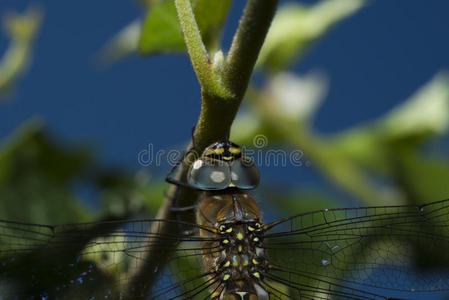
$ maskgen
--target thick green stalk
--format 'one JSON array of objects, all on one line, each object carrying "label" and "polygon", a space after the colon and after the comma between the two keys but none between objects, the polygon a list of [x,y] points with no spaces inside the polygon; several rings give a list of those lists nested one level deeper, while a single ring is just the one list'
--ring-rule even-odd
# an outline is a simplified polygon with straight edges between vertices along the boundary
[{"label": "thick green stalk", "polygon": [[219,75],[214,69],[209,57],[201,36],[191,5],[190,0],[176,0],[175,2],[181,27],[183,31],[184,38],[192,64],[203,91],[209,94],[214,94],[226,98],[232,96],[231,92],[224,87],[222,83]]},{"label": "thick green stalk", "polygon": [[242,17],[236,33],[233,40],[232,45],[226,60],[223,73],[223,77],[225,84],[235,95],[238,102],[242,99],[246,90],[261,48],[263,44],[278,4],[278,0],[248,0]]},{"label": "thick green stalk", "polygon": [[[216,141],[226,139],[229,135],[230,129],[246,90],[256,61],[276,9],[278,0],[248,0],[222,72],[215,69],[209,59],[196,23],[189,0],[175,0],[181,25],[192,64],[197,75],[202,89],[202,106],[200,115],[194,135],[194,145],[197,153],[201,153],[206,146]],[[138,288],[145,285],[149,290],[168,261],[171,253],[169,251],[162,253],[152,250],[151,245],[157,245],[157,238],[152,238],[146,256],[138,267],[129,284],[128,296],[131,300],[139,296],[134,291],[146,292]],[[182,187],[172,186],[169,191],[166,198],[157,215],[158,219],[175,219],[179,217],[183,220],[194,221],[193,213],[177,216],[170,209],[175,198],[178,206],[189,206],[194,204],[197,198],[195,192]],[[179,232],[179,227],[167,225],[161,224],[157,229],[157,233],[169,233],[173,235]],[[185,178],[188,165],[178,173],[178,178]],[[156,228],[152,228],[151,232],[156,232]],[[164,244],[168,250],[169,245]],[[135,286],[137,290],[132,291]]]},{"label": "thick green stalk", "polygon": [[202,96],[202,107],[200,116],[196,127],[196,131],[194,137],[200,151],[209,144],[220,139],[225,139],[229,137],[230,129],[233,121],[237,113],[247,88],[258,56],[275,13],[278,1],[274,0],[261,1],[259,0],[248,0],[237,30],[234,36],[231,48],[225,62],[221,76],[224,84],[231,93],[232,97],[223,98],[216,94],[209,94],[203,91]]}]

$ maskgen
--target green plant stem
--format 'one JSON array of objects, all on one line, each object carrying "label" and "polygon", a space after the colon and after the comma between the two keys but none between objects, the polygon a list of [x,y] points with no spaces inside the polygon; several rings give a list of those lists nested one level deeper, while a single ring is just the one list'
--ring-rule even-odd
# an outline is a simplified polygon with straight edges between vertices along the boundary
[{"label": "green plant stem", "polygon": [[275,13],[278,1],[274,0],[263,1],[257,0],[248,0],[238,27],[233,39],[232,45],[226,60],[222,74],[224,84],[233,96],[224,99],[216,95],[212,95],[204,92],[202,94],[202,106],[201,113],[196,128],[194,137],[196,146],[201,150],[215,141],[228,138],[232,123],[237,113],[247,88],[258,56]]},{"label": "green plant stem", "polygon": [[[195,152],[200,153],[211,143],[228,138],[231,126],[244,95],[260,50],[275,12],[278,0],[248,0],[247,4],[232,43],[231,49],[222,74],[226,88],[230,93],[225,95],[208,83],[207,79],[208,70],[213,70],[200,36],[191,8],[189,0],[176,0],[178,13],[193,66],[200,82],[202,89],[202,106],[200,115],[194,135]],[[152,237],[148,244],[148,250],[129,283],[128,297],[132,299],[140,297],[133,292],[139,291],[139,295],[145,289],[139,289],[144,286],[148,289],[154,284],[158,276],[163,270],[171,255],[168,249],[173,248],[176,242],[173,238],[173,245],[168,245],[164,240],[165,253],[157,252],[157,245],[162,241]],[[175,214],[170,209],[175,198],[178,206],[190,206],[196,203],[197,193],[191,190],[176,186],[171,186],[166,198],[157,215],[157,219],[176,219],[194,221],[194,213]],[[177,234],[179,233],[179,227],[166,224],[151,229],[151,232]],[[177,179],[185,179],[190,160],[188,158],[184,166],[177,175]]]},{"label": "green plant stem", "polygon": [[231,93],[223,86],[219,74],[214,69],[209,57],[201,36],[191,5],[190,0],[175,0],[178,16],[189,55],[194,69],[201,86],[202,90],[209,94],[215,94],[224,97],[230,97]]},{"label": "green plant stem", "polygon": [[223,78],[226,85],[238,99],[242,99],[246,90],[261,48],[263,44],[272,20],[274,16],[278,2],[278,0],[248,0],[238,28],[233,40],[231,48],[227,57],[223,72]]},{"label": "green plant stem", "polygon": [[[169,240],[160,238],[160,236],[174,236],[180,233],[180,228],[173,223],[159,223],[158,226],[154,226],[150,229],[151,233],[157,233],[158,235],[152,238],[148,238],[145,256],[140,260],[135,272],[131,275],[131,279],[128,285],[127,295],[126,299],[139,299],[146,298],[146,296],[164,269],[170,258],[170,253],[169,249],[175,247],[176,239]],[[196,193],[191,190],[171,186],[167,194],[166,199],[160,208],[155,219],[170,220],[176,220],[178,216],[180,220],[185,221],[194,222],[194,217],[193,212],[189,213],[185,212],[181,214],[173,212],[170,208],[175,206],[173,202],[175,198],[180,200],[175,204],[183,207],[189,205],[188,203],[193,203],[197,197]],[[161,247],[161,243],[165,243],[163,248],[167,251],[160,251]]]}]

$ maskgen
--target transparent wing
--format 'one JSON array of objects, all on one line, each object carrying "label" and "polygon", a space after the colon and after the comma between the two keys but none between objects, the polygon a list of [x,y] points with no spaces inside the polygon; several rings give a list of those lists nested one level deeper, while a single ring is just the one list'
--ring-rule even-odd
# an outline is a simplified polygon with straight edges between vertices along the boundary
[{"label": "transparent wing", "polygon": [[[207,287],[213,279],[202,270],[202,256],[209,251],[217,251],[213,247],[214,243],[199,234],[207,229],[188,223],[157,220],[138,220],[91,223],[55,226],[50,226],[0,221],[0,299],[183,299],[208,294]],[[169,223],[168,230],[161,232],[161,223]],[[205,249],[203,243],[210,243],[210,249]]]},{"label": "transparent wing", "polygon": [[266,275],[266,279],[282,283],[288,287],[290,295],[309,296],[314,299],[322,298],[327,299],[381,299],[392,294],[392,291],[422,292],[449,290],[449,199],[420,206],[395,206],[348,209],[331,209],[307,213],[280,220],[266,225],[267,232],[264,241],[265,251],[274,269]]},{"label": "transparent wing", "polygon": [[[205,254],[222,250],[207,228],[188,223],[158,220],[138,220],[52,226],[48,226],[0,221],[0,299],[209,299],[212,289],[220,291],[223,287],[217,275],[205,272],[202,266]],[[260,285],[269,292],[271,299],[385,299],[393,290],[422,291],[448,290],[449,282],[448,201],[441,201],[422,206],[406,206],[326,210],[308,213],[284,219],[267,225],[264,247],[273,268],[260,280]],[[373,287],[388,289],[380,292]],[[163,233],[160,225],[167,225]]]}]

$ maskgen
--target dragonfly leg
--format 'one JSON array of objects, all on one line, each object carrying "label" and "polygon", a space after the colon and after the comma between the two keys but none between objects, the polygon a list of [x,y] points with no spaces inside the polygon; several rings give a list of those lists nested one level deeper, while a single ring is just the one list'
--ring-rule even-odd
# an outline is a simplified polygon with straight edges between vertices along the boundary
[{"label": "dragonfly leg", "polygon": [[175,212],[183,212],[191,210],[195,210],[197,206],[195,205],[190,205],[192,206],[176,207],[170,207],[170,211]]},{"label": "dragonfly leg", "polygon": [[187,188],[192,188],[192,187],[188,185],[188,184],[177,179],[175,177],[177,174],[180,167],[183,163],[188,154],[189,154],[195,151],[195,148],[194,143],[193,145],[189,150],[185,151],[184,152],[182,156],[175,164],[170,170],[165,179],[165,181],[169,183]]},{"label": "dragonfly leg", "polygon": [[[180,165],[182,164],[182,160],[181,160],[175,164],[169,172],[164,180],[168,183],[187,188],[192,188],[186,183],[181,181],[174,178],[174,177],[176,174],[175,170],[177,170],[179,166]],[[183,157],[184,159],[184,156]]]},{"label": "dragonfly leg", "polygon": [[195,210],[197,206],[195,203],[195,205],[179,207],[177,204],[177,200],[167,194],[167,191],[164,192],[166,198],[170,198],[171,202],[170,211],[173,212],[183,212],[193,210]]},{"label": "dragonfly leg", "polygon": [[191,135],[192,145],[193,147],[191,148],[195,149],[196,147],[195,148],[196,144],[195,146],[194,134],[196,129],[196,125],[194,125],[191,130]]}]

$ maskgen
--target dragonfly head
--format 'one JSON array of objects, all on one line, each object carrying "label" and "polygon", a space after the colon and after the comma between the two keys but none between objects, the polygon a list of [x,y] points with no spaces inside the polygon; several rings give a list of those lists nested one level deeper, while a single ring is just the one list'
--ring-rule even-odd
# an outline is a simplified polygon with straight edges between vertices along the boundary
[{"label": "dragonfly head", "polygon": [[212,144],[207,147],[204,151],[202,155],[203,156],[223,161],[231,161],[239,159],[242,157],[242,150],[240,146],[232,142],[228,141],[221,141]]},{"label": "dragonfly head", "polygon": [[221,141],[213,144],[207,147],[199,158],[193,162],[189,169],[187,177],[187,185],[196,189],[206,191],[215,190],[223,190],[231,188],[236,188],[242,190],[249,190],[257,187],[260,180],[260,172],[257,166],[252,159],[243,155],[241,147],[229,141]]}]

